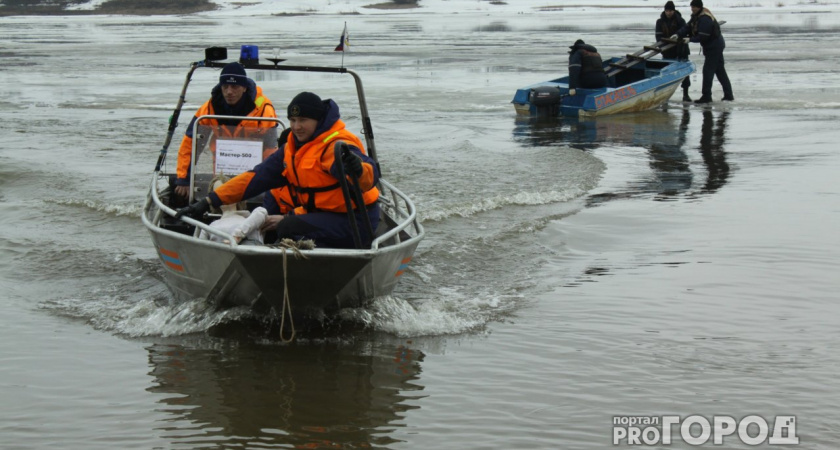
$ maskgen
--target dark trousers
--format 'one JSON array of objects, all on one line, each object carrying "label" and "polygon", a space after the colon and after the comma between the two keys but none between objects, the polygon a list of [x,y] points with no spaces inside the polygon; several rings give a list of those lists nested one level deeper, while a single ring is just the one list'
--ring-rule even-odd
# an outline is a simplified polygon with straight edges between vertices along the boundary
[{"label": "dark trousers", "polygon": [[[314,239],[316,247],[337,248],[355,248],[353,233],[347,213],[319,212],[314,212],[300,215],[288,215],[283,218],[278,225],[276,231],[278,239],[289,238],[294,240],[307,239]],[[363,245],[368,246],[372,239],[362,216],[359,212],[355,213],[357,225]],[[378,226],[380,209],[378,203],[366,211],[374,232]]]},{"label": "dark trousers", "polygon": [[703,71],[701,96],[711,98],[712,85],[714,77],[717,77],[723,89],[724,96],[729,98],[733,97],[732,87],[725,68],[725,64],[722,47],[718,48],[708,48],[704,49],[705,60],[702,71]]}]

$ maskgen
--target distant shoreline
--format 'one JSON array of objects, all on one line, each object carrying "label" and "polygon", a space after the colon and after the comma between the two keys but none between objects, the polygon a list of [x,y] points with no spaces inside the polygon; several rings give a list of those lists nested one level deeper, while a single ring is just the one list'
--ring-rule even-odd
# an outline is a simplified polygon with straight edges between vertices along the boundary
[{"label": "distant shoreline", "polygon": [[364,8],[379,9],[389,10],[398,9],[413,9],[421,6],[415,3],[413,4],[399,4],[392,2],[383,2],[385,3],[380,3],[368,5],[364,6]]},{"label": "distant shoreline", "polygon": [[[97,9],[85,10],[71,10],[65,9],[67,2],[55,5],[33,6],[24,7],[6,6],[0,7],[0,17],[17,16],[76,16],[99,15],[143,15],[147,16],[160,15],[178,15],[212,11],[220,7],[209,0],[180,1],[152,0],[145,2],[139,2],[135,0],[111,0],[104,3]],[[387,10],[413,9],[421,6],[417,4],[400,4],[392,2],[384,2],[364,6],[364,8]]]},{"label": "distant shoreline", "polygon": [[7,3],[0,10],[0,16],[73,16],[96,15],[176,15],[210,11],[218,9],[218,5],[209,0],[180,0],[176,1],[168,0],[110,0],[103,3],[96,9],[82,10],[68,10],[67,7],[81,2],[69,0],[60,0],[46,5],[13,6]]}]

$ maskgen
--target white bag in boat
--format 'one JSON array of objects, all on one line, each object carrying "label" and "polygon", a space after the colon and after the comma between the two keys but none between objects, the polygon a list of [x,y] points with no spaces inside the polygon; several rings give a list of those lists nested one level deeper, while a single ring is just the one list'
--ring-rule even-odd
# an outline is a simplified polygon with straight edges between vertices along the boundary
[{"label": "white bag in boat", "polygon": [[[225,232],[241,240],[246,239],[263,244],[263,237],[259,230],[260,226],[264,223],[267,217],[267,210],[262,207],[257,207],[252,212],[244,211],[223,211],[221,218],[211,223],[210,226]],[[208,239],[217,242],[223,242],[222,237],[215,235],[211,235],[202,230],[199,236],[202,239]]]}]

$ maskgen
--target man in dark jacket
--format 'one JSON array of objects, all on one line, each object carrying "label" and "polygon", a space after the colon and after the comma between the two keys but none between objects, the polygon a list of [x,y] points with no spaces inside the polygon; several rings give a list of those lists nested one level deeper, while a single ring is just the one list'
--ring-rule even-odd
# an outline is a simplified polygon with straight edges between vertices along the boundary
[{"label": "man in dark jacket", "polygon": [[[655,25],[655,37],[657,42],[663,41],[679,31],[678,30],[686,25],[685,20],[681,16],[680,12],[676,11],[673,1],[669,0],[664,6],[664,10],[661,14]],[[680,41],[675,45],[668,49],[662,52],[663,58],[671,59],[686,60],[689,58],[690,50],[688,45]],[[688,92],[691,83],[688,76],[683,79],[681,86],[683,90],[683,102],[692,102]]]},{"label": "man in dark jacket", "polygon": [[599,88],[606,87],[608,83],[601,56],[595,47],[591,45],[585,44],[583,40],[578,39],[573,46],[570,46],[569,69],[569,95],[575,96],[576,92],[576,88]]},{"label": "man in dark jacket", "polygon": [[720,26],[716,19],[708,9],[704,8],[702,0],[691,0],[692,15],[688,24],[671,37],[676,40],[689,35],[691,42],[700,43],[705,57],[703,68],[702,87],[702,96],[694,103],[712,103],[711,91],[713,79],[716,76],[722,87],[724,94],[723,101],[733,101],[734,97],[731,84],[725,69],[723,51],[725,47],[725,41],[721,33]]}]

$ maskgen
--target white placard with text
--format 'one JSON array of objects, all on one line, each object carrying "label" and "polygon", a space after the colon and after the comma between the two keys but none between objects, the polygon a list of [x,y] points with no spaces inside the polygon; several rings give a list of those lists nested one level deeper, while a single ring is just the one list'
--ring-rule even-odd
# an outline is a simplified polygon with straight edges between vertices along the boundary
[{"label": "white placard with text", "polygon": [[218,139],[216,143],[215,174],[222,172],[226,175],[234,176],[252,169],[253,167],[262,162],[262,141],[230,140],[226,140]]}]

